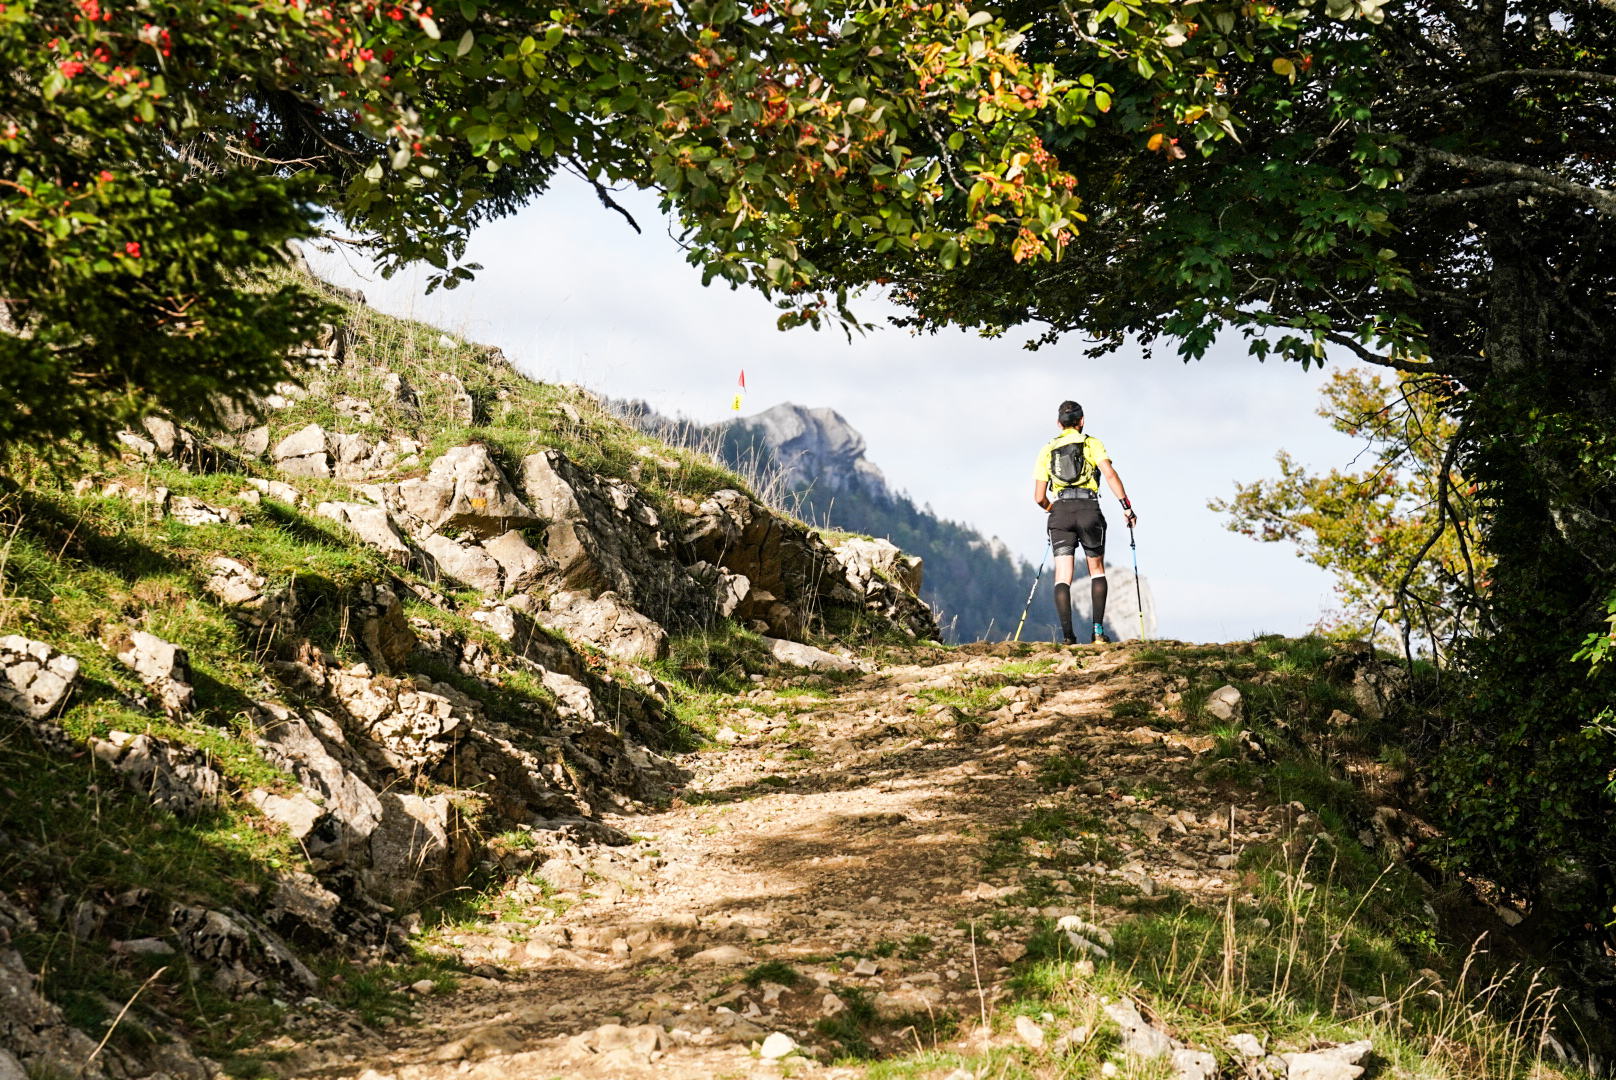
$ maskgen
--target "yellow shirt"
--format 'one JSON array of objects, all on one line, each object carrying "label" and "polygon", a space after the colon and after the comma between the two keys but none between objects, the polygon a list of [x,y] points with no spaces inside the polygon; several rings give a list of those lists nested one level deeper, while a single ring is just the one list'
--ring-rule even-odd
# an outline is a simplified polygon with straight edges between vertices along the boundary
[{"label": "yellow shirt", "polygon": [[[1039,453],[1034,472],[1034,480],[1045,482],[1049,487],[1051,496],[1066,487],[1076,486],[1098,491],[1099,484],[1098,463],[1110,459],[1103,443],[1093,436],[1087,436],[1075,429],[1065,429],[1055,438],[1046,443]],[[1050,473],[1050,457],[1055,448],[1085,440],[1084,457],[1087,468],[1083,478],[1073,485],[1065,485],[1053,480]]]}]

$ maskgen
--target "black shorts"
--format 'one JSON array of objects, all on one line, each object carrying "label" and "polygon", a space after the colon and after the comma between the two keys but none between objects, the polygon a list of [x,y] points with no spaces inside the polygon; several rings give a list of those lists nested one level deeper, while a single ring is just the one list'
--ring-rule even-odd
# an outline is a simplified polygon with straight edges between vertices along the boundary
[{"label": "black shorts", "polygon": [[1055,501],[1048,515],[1048,531],[1054,556],[1075,556],[1077,546],[1080,541],[1086,554],[1091,557],[1104,557],[1106,522],[1097,499],[1068,499]]}]

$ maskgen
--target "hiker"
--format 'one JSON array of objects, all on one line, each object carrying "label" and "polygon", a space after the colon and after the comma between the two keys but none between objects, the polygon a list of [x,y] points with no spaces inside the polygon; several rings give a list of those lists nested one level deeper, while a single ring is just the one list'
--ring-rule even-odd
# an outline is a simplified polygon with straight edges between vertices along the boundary
[{"label": "hiker", "polygon": [[1087,641],[1109,641],[1102,629],[1107,593],[1104,559],[1106,522],[1099,503],[1099,479],[1102,473],[1124,509],[1129,529],[1138,521],[1121,481],[1101,441],[1083,433],[1084,413],[1080,404],[1069,400],[1060,404],[1057,417],[1061,432],[1041,449],[1035,470],[1035,502],[1048,513],[1048,531],[1055,563],[1054,599],[1065,645],[1079,643],[1072,626],[1071,593],[1077,545],[1080,541],[1087,558],[1091,581],[1092,624]]}]

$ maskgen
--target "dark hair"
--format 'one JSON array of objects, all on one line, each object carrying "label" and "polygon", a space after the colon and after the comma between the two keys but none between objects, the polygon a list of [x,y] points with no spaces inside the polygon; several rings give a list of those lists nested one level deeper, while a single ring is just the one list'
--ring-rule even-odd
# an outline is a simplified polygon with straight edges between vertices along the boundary
[{"label": "dark hair", "polygon": [[1070,399],[1061,403],[1058,409],[1058,422],[1063,427],[1075,427],[1084,416],[1083,407],[1078,403]]}]

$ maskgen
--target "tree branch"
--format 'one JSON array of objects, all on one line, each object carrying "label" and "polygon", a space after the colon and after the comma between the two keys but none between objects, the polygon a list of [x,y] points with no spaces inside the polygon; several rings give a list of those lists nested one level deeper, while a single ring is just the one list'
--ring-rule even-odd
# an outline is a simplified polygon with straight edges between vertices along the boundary
[{"label": "tree branch", "polygon": [[643,231],[631,214],[613,199],[609,190],[597,179],[589,174],[573,159],[568,159],[568,168],[592,186],[598,198],[603,206],[622,215],[637,234],[643,235]]},{"label": "tree branch", "polygon": [[1416,363],[1378,354],[1370,350],[1351,338],[1339,333],[1329,333],[1324,336],[1329,342],[1345,347],[1365,362],[1410,373],[1429,373],[1441,370],[1435,363]]},{"label": "tree branch", "polygon": [[1535,181],[1516,180],[1428,195],[1409,195],[1408,199],[1411,205],[1429,209],[1439,208],[1465,202],[1496,198],[1503,198],[1525,194],[1560,195],[1565,193]]},{"label": "tree branch", "polygon": [[1507,176],[1517,180],[1534,182],[1565,196],[1577,199],[1606,214],[1616,216],[1616,196],[1606,191],[1569,181],[1543,169],[1492,159],[1455,154],[1429,147],[1415,145],[1411,147],[1415,153],[1440,163],[1481,175]]}]

